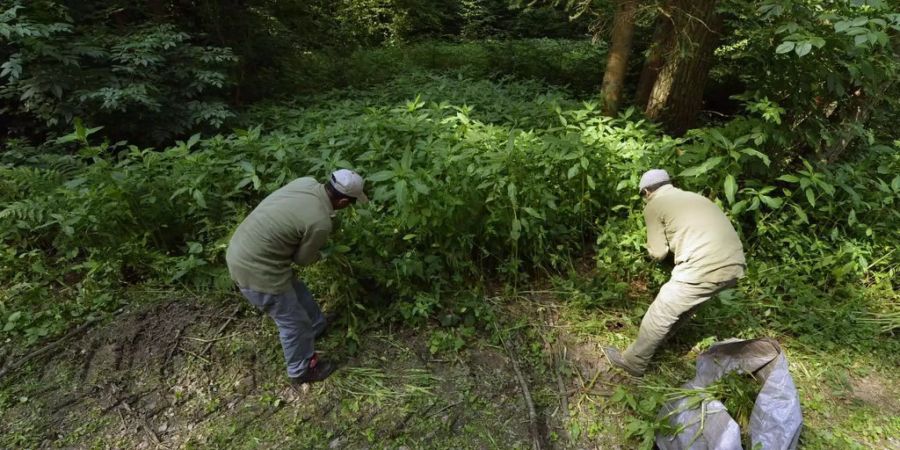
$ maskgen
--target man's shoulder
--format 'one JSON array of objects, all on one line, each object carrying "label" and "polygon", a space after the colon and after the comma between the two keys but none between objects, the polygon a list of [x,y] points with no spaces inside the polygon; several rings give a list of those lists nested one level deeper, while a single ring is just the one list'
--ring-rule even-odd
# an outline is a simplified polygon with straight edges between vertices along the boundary
[{"label": "man's shoulder", "polygon": [[682,212],[690,211],[692,208],[685,208],[691,205],[706,204],[713,204],[709,199],[700,194],[690,191],[680,189],[673,186],[655,194],[645,205],[645,214],[654,214],[658,215],[675,214]]},{"label": "man's shoulder", "polygon": [[320,183],[315,178],[311,177],[301,177],[295,179],[286,185],[285,187],[290,187],[296,189],[307,189],[314,188],[318,187]]},{"label": "man's shoulder", "polygon": [[656,199],[660,201],[659,203],[680,204],[684,202],[691,202],[712,203],[711,200],[699,193],[678,188],[673,186],[665,191]]}]

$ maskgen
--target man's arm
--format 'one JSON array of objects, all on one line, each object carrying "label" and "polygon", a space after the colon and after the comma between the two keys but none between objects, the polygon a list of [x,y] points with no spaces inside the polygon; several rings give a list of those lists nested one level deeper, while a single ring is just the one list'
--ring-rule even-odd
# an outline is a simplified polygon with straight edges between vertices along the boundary
[{"label": "man's arm", "polygon": [[330,227],[320,226],[316,226],[310,228],[303,238],[299,247],[293,256],[293,260],[296,264],[305,266],[312,264],[318,260],[320,256],[319,251],[327,241],[331,230]]},{"label": "man's arm", "polygon": [[665,234],[664,224],[658,206],[649,203],[645,208],[644,213],[647,231],[647,249],[651,257],[656,260],[664,260],[670,251]]}]

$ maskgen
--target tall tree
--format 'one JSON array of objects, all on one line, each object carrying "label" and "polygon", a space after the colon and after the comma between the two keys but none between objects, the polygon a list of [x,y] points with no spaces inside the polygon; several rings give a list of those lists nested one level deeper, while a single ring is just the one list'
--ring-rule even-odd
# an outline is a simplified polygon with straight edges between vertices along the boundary
[{"label": "tall tree", "polygon": [[617,0],[616,9],[611,36],[611,43],[601,88],[604,114],[613,115],[617,112],[621,99],[627,65],[632,46],[634,25],[637,0]]},{"label": "tall tree", "polygon": [[674,38],[671,12],[664,8],[664,6],[660,8],[654,33],[650,46],[647,51],[643,68],[637,86],[635,96],[635,105],[641,108],[646,108],[650,95],[660,70],[665,62],[667,54],[672,50],[672,42]]},{"label": "tall tree", "polygon": [[702,97],[713,58],[713,53],[718,41],[722,22],[716,11],[716,0],[670,0],[667,9],[671,11],[672,31],[672,49],[666,53],[665,62],[660,68],[649,94],[645,113],[649,118],[661,121],[669,132],[677,135],[682,134],[695,123],[699,111],[702,105]]}]

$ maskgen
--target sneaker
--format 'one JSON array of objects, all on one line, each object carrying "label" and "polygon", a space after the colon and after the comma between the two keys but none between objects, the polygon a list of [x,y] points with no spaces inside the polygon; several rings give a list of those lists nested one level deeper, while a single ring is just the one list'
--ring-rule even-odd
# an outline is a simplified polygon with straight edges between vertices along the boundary
[{"label": "sneaker", "polygon": [[333,363],[319,360],[317,354],[314,354],[311,358],[308,366],[306,370],[298,376],[294,377],[290,377],[291,384],[296,385],[323,381],[335,371],[336,367]]},{"label": "sneaker", "polygon": [[604,354],[612,365],[627,372],[631,375],[637,377],[643,377],[644,371],[632,367],[625,361],[618,349],[611,347],[603,347]]}]

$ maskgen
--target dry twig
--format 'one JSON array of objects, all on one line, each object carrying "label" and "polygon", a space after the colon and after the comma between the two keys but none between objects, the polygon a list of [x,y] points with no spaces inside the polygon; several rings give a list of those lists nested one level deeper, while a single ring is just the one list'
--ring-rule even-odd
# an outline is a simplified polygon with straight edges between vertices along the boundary
[{"label": "dry twig", "polygon": [[237,305],[230,316],[225,322],[218,330],[215,335],[214,338],[209,341],[202,351],[198,356],[204,356],[210,351],[212,346],[216,340],[215,337],[220,336],[231,322],[235,319],[237,315],[240,310],[240,305]]},{"label": "dry twig", "polygon": [[509,356],[522,391],[525,402],[527,406],[529,418],[529,427],[532,438],[534,450],[541,450],[541,443],[539,435],[537,413],[528,386],[515,358],[505,339],[500,338]]},{"label": "dry twig", "polygon": [[[99,320],[90,320],[84,323],[57,340],[29,354],[24,356],[18,360],[7,365],[0,372],[0,381],[5,376],[17,370],[26,363],[33,359],[43,356],[56,348],[66,341],[84,332],[92,326],[96,324]],[[112,314],[115,316],[122,312],[125,308],[121,308]]]}]

